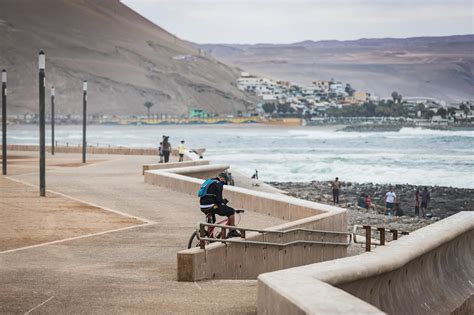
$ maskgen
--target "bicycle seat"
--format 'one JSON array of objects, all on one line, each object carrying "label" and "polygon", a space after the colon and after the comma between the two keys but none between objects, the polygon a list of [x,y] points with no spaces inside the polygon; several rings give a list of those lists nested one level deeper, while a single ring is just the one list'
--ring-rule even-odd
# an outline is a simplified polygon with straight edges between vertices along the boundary
[{"label": "bicycle seat", "polygon": [[242,209],[236,209],[235,212],[238,213],[243,213],[246,211]]}]

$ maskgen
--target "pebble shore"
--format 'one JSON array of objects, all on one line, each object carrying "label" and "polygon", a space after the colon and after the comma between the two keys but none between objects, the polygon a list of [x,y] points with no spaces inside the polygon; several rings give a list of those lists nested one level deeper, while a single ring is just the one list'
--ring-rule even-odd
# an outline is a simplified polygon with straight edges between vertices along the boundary
[{"label": "pebble shore", "polygon": [[[474,203],[474,189],[470,189],[435,186],[427,186],[432,199],[428,205],[428,211],[433,217],[426,219],[415,216],[415,191],[424,187],[406,184],[402,185],[390,185],[367,183],[360,183],[342,182],[339,206],[346,208],[348,212],[349,222],[348,228],[351,232],[354,225],[367,225],[380,226],[411,232],[461,211],[472,211]],[[333,204],[331,187],[329,181],[313,181],[311,182],[269,182],[268,184],[285,191],[294,197],[325,204]],[[385,206],[384,196],[391,186],[393,188],[404,214],[403,216],[390,218],[384,214]],[[375,210],[368,210],[357,207],[357,199],[362,193],[371,194],[372,202],[375,206]]]}]

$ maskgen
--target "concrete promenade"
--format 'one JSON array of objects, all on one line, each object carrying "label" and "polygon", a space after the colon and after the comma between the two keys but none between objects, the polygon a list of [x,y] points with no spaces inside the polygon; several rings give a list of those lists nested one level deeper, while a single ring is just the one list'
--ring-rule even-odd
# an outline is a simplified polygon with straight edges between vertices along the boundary
[{"label": "concrete promenade", "polygon": [[[176,253],[185,248],[189,236],[202,217],[197,205],[199,200],[195,197],[143,183],[142,165],[156,162],[157,158],[152,156],[89,155],[89,164],[82,166],[79,154],[57,154],[53,157],[48,154],[47,189],[93,204],[125,213],[146,220],[147,224],[128,229],[16,251],[0,253],[0,313],[46,313],[50,314],[67,313],[158,313],[163,314],[256,313],[256,281],[205,281],[197,283],[176,282]],[[33,185],[38,185],[38,169],[37,152],[12,152],[18,158],[10,160],[8,177]],[[242,217],[241,225],[249,227],[265,227],[283,223],[282,220],[247,211]]]}]

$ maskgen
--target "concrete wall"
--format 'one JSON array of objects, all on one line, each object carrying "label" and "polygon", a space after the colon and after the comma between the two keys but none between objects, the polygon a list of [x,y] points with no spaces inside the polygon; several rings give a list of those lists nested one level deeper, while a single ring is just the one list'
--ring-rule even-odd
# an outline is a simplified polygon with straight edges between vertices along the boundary
[{"label": "concrete wall", "polygon": [[[303,244],[297,244],[281,247],[266,245],[239,244],[233,243],[225,244],[219,243],[207,245],[205,251],[197,248],[182,251],[178,253],[178,281],[196,281],[208,279],[256,279],[259,274],[266,272],[344,257],[347,255],[347,247],[341,245]],[[281,225],[272,227],[267,230],[280,231],[295,228],[303,228],[333,231],[345,224],[345,212],[334,215],[323,214]],[[272,234],[248,233],[246,239],[250,241],[263,241],[281,244],[297,240],[337,242],[347,242],[346,236],[322,234],[310,234],[302,231],[285,234]]]},{"label": "concrete wall", "polygon": [[[158,150],[151,148],[141,148],[109,147],[111,148],[103,147],[94,147],[90,146],[86,148],[88,154],[106,154],[129,155],[149,155],[158,156]],[[39,145],[7,145],[7,151],[39,151]],[[55,153],[82,153],[82,146],[74,146],[59,146],[55,147]],[[173,149],[172,155],[177,156],[179,152],[175,149]],[[51,148],[50,146],[46,146],[46,151],[50,152]]]},{"label": "concrete wall", "polygon": [[[210,245],[203,250],[197,248],[178,252],[178,281],[193,281],[207,279],[255,279],[260,273],[347,256],[347,250],[346,246],[324,245],[292,245],[283,249],[279,247],[268,246],[264,247],[252,245],[215,243]],[[260,192],[233,186],[224,186],[224,196],[229,199],[234,208],[249,210],[291,221],[285,224],[269,228],[268,230],[281,231],[296,228],[304,228],[342,232],[346,232],[347,226],[346,210],[340,208],[315,203],[273,193]],[[188,194],[195,195],[205,178],[212,177],[229,167],[226,165],[210,165],[145,172],[145,182]],[[295,240],[327,241],[332,242],[346,242],[346,237],[342,235],[293,233],[289,234],[266,234],[250,233],[246,236],[248,240],[284,243]]]},{"label": "concrete wall", "polygon": [[372,252],[352,257],[260,275],[258,285],[258,314],[308,314],[329,313],[333,314],[352,313],[426,314],[470,314],[474,313],[472,298],[474,291],[474,212],[462,212],[426,227],[385,246],[379,247]]},{"label": "concrete wall", "polygon": [[188,161],[172,163],[167,163],[147,164],[143,165],[143,174],[145,174],[145,171],[152,170],[159,170],[166,169],[183,167],[196,166],[205,165],[209,165],[210,162],[206,160],[190,160]]},{"label": "concrete wall", "polygon": [[204,179],[215,177],[221,172],[226,170],[230,167],[224,164],[210,165],[203,165],[188,167],[181,167],[180,163],[176,163],[178,167],[166,169],[158,170],[145,171],[144,178],[145,182],[150,184],[175,190],[187,194],[196,195],[197,192]]}]

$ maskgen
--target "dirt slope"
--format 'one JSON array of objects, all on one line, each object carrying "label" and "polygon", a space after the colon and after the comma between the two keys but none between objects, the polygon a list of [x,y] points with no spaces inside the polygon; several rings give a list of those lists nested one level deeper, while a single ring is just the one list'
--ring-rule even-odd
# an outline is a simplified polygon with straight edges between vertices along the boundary
[{"label": "dirt slope", "polygon": [[328,80],[332,78],[351,84],[354,88],[374,93],[382,97],[389,97],[394,90],[400,92],[403,96],[422,97],[433,97],[452,102],[474,99],[474,35],[463,36],[427,37],[400,39],[364,39],[352,41],[308,41],[284,45],[261,44],[253,45],[201,45],[201,47],[221,59],[239,66],[249,71],[299,83],[308,85],[315,80],[322,79]]},{"label": "dirt slope", "polygon": [[[37,112],[38,103],[37,54],[40,49],[44,49],[47,57],[47,98],[51,84],[56,87],[58,113],[79,114],[82,109],[82,80],[86,79],[89,83],[89,113],[94,114],[145,114],[147,109],[142,105],[146,101],[153,101],[152,113],[185,113],[188,107],[199,107],[211,112],[229,113],[244,109],[249,99],[234,86],[239,71],[211,58],[200,56],[198,48],[181,40],[147,20],[116,0],[1,0],[0,5],[0,68],[8,69],[9,113]],[[193,60],[177,60],[173,57],[191,55]]]}]

